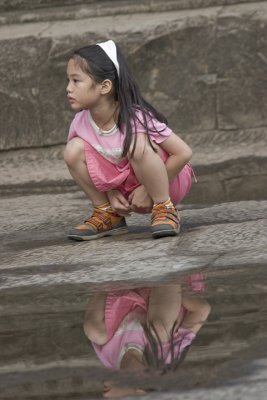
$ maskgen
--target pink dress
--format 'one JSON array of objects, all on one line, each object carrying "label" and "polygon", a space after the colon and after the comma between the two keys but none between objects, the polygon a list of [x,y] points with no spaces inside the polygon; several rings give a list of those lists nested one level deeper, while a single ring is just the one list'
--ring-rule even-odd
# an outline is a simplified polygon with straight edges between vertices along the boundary
[{"label": "pink dress", "polygon": [[[79,137],[84,140],[86,162],[89,174],[96,188],[100,191],[106,191],[114,189],[120,190],[126,199],[132,191],[140,185],[135,175],[127,157],[121,158],[125,135],[118,128],[108,133],[103,134],[99,130],[92,119],[88,110],[84,110],[77,113],[71,124],[68,137],[68,141],[75,137]],[[170,195],[172,202],[176,205],[181,201],[190,189],[191,185],[192,169],[191,165],[187,164],[182,170],[170,183]],[[160,122],[155,119],[149,119],[148,126],[150,139],[157,144],[161,143],[169,137],[172,132],[165,124]],[[144,132],[144,127],[138,122],[133,128],[137,134]],[[160,155],[165,162],[169,155],[162,149]],[[142,119],[140,112],[136,112],[137,117]],[[155,127],[159,132],[155,131]]]}]

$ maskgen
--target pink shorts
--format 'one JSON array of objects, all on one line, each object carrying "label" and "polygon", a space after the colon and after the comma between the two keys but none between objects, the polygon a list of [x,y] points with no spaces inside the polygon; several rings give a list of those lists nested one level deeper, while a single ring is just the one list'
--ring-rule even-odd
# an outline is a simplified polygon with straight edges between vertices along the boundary
[{"label": "pink shorts", "polygon": [[[92,147],[91,145],[84,141],[85,155],[88,171],[90,177],[95,186],[99,191],[104,192],[114,189],[118,190],[127,198],[134,189],[140,185],[128,160],[124,159],[120,164],[114,164],[107,160]],[[181,201],[190,190],[192,182],[192,168],[190,164],[187,164],[182,170],[170,183],[169,189],[170,197],[174,205],[178,205]],[[163,150],[160,155],[164,162],[167,160],[168,156]]]}]

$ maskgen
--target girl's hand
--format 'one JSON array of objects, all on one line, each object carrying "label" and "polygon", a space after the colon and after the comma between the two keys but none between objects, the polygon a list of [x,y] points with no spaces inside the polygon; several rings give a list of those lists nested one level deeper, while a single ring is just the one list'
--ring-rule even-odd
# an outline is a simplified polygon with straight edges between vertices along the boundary
[{"label": "girl's hand", "polygon": [[122,216],[129,216],[131,212],[130,204],[129,203],[119,190],[110,190],[112,191],[108,191],[107,194],[109,200],[112,208],[116,213]]},{"label": "girl's hand", "polygon": [[153,202],[144,185],[141,185],[134,190],[133,190],[129,196],[128,200],[130,204],[132,211],[137,211],[138,209],[142,209],[147,212],[150,212],[153,206]]}]

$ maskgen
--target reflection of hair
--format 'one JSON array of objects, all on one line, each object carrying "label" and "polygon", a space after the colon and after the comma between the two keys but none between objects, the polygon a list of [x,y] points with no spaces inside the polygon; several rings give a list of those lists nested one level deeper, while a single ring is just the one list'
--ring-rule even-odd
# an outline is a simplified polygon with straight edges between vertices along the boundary
[{"label": "reflection of hair", "polygon": [[175,371],[184,360],[189,350],[190,346],[191,345],[187,345],[181,352],[180,349],[182,340],[179,344],[175,341],[174,334],[175,330],[177,327],[177,321],[175,321],[172,328],[170,335],[169,346],[169,350],[171,355],[171,359],[169,363],[167,363],[163,353],[163,345],[155,328],[153,324],[150,324],[149,328],[146,324],[142,324],[148,343],[145,348],[143,356],[144,360],[148,366],[154,369],[162,372],[163,374],[169,371]]},{"label": "reflection of hair", "polygon": [[[126,132],[122,157],[126,156],[130,148],[132,142],[133,132],[131,121],[133,121],[136,129],[137,120],[143,127],[152,148],[153,148],[148,133],[148,121],[152,116],[161,122],[167,123],[167,119],[142,97],[140,90],[120,50],[117,45],[117,56],[120,69],[120,75],[119,77],[114,64],[101,47],[97,45],[90,45],[74,51],[72,58],[77,61],[81,69],[90,76],[95,82],[100,83],[106,79],[112,80],[114,91],[114,98],[119,104],[119,114],[117,124],[120,130],[124,127]],[[136,110],[140,110],[142,116],[141,121],[136,115]],[[133,149],[131,155],[133,155],[136,144],[136,134],[135,136]],[[155,127],[153,128],[157,131]]]}]

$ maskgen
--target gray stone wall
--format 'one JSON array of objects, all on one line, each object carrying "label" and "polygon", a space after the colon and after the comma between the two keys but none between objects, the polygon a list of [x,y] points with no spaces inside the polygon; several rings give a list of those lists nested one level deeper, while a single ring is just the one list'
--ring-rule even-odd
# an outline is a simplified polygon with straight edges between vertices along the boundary
[{"label": "gray stone wall", "polygon": [[[73,115],[65,99],[65,70],[69,52],[75,47],[111,38],[117,41],[125,52],[146,97],[168,117],[171,127],[194,143],[197,137],[210,137],[210,132],[239,134],[240,130],[261,129],[266,126],[267,82],[266,74],[267,62],[267,2],[251,2],[244,4],[221,6],[232,1],[201,1],[197,5],[218,5],[194,10],[177,10],[178,4],[182,9],[183,1],[171,2],[153,2],[159,9],[154,12],[138,12],[139,3],[114,1],[97,5],[89,1],[83,2],[92,13],[98,10],[100,14],[96,17],[81,13],[73,6],[81,2],[72,2],[72,14],[68,14],[70,8],[65,5],[69,2],[52,2],[56,5],[65,4],[58,15],[56,8],[49,8],[51,1],[22,1],[0,2],[1,9],[16,7],[16,10],[46,5],[46,13],[35,14],[32,22],[29,14],[14,12],[1,13],[0,36],[0,100],[2,107],[0,118],[0,149],[53,145],[65,142],[69,124]],[[119,6],[122,12],[106,17],[105,10],[115,13]],[[128,14],[124,15],[123,6],[128,6]],[[71,19],[60,18],[65,12]],[[49,17],[53,11],[57,21]],[[10,18],[11,23],[7,24],[5,18]],[[142,2],[145,7],[149,2]]]},{"label": "gray stone wall", "polygon": [[106,5],[108,4],[113,5],[117,3],[122,2],[126,3],[131,6],[132,4],[139,5],[143,5],[147,3],[150,7],[159,5],[162,9],[166,8],[166,3],[170,5],[173,8],[193,8],[232,4],[252,2],[258,0],[188,0],[154,0],[152,3],[151,0],[107,0],[39,0],[0,0],[0,10],[6,11],[13,10],[25,10],[49,7],[62,7],[70,5],[92,5],[96,6],[97,4]]}]

